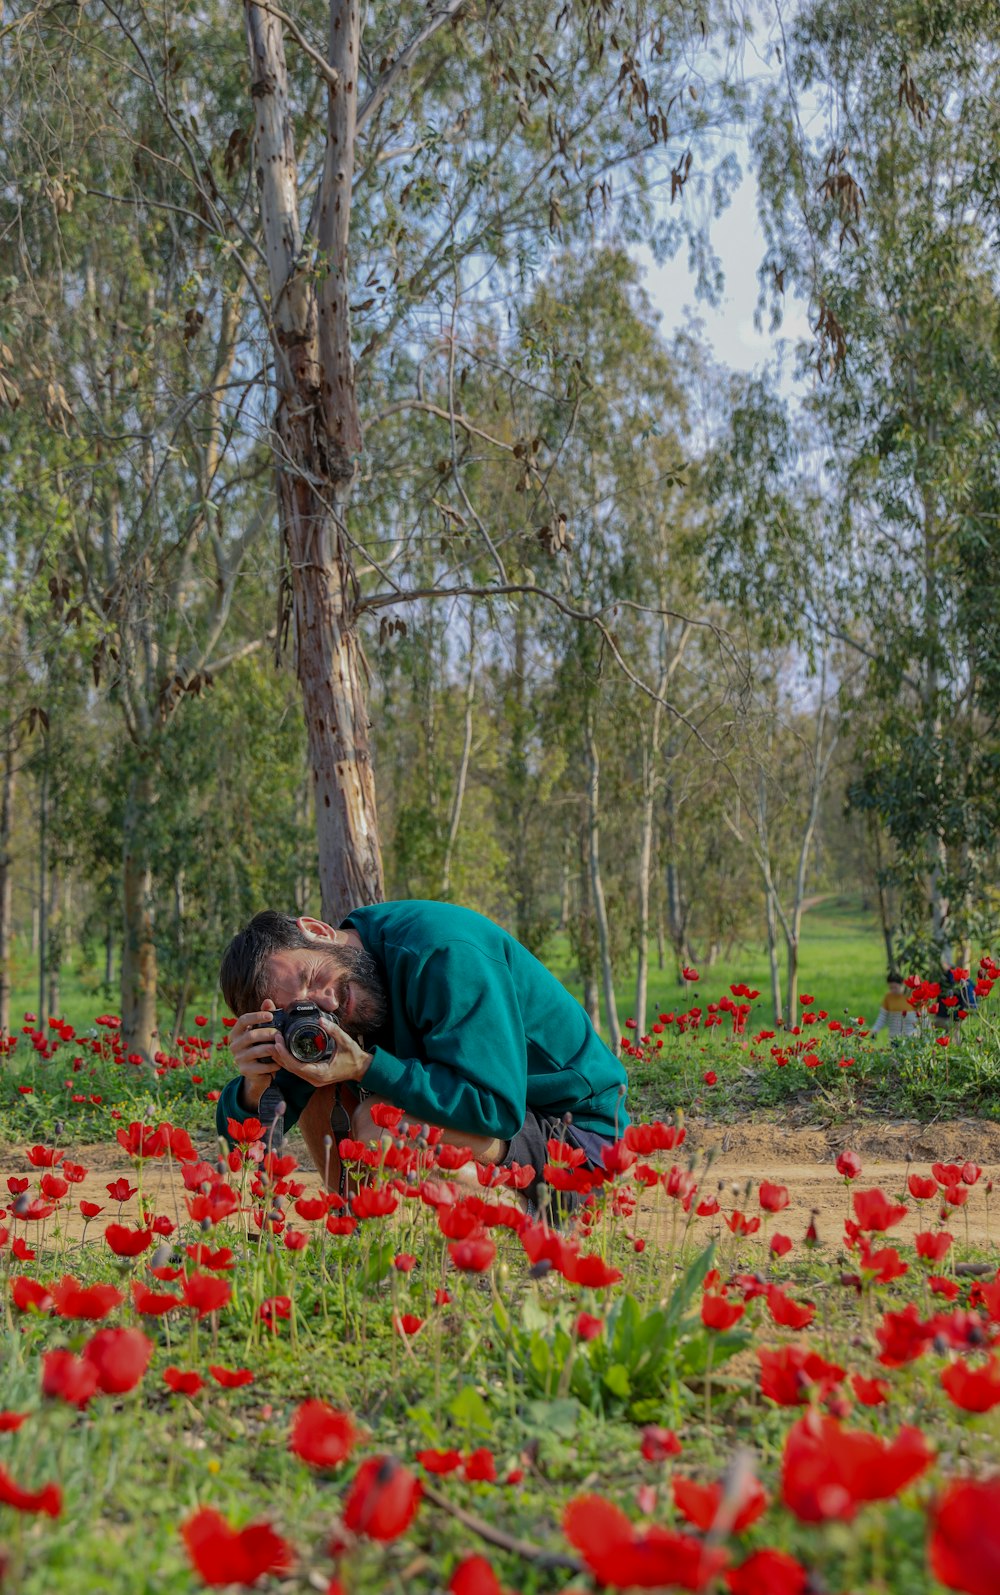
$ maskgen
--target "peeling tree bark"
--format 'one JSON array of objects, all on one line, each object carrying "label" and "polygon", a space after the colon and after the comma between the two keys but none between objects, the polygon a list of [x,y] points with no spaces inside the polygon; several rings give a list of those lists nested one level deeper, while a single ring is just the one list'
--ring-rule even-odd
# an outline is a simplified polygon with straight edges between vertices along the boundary
[{"label": "peeling tree bark", "polygon": [[2,785],[2,799],[0,803],[0,1038],[7,1038],[10,1034],[11,973],[13,881],[12,833],[13,827],[13,805],[17,772],[15,764],[15,742],[13,728],[8,728],[5,740]]},{"label": "peeling tree bark", "polygon": [[274,428],[281,527],[290,563],[298,677],[302,692],[314,789],[323,917],[335,924],[354,905],[382,900],[384,893],[362,655],[356,624],[357,582],[345,527],[362,442],[350,342],[348,248],[355,141],[360,17],[359,0],[332,0],[330,12],[327,143],[317,215],[319,282],[301,232],[296,155],[281,23],[274,15],[248,2],[246,16],[255,120],[255,162],[270,283],[277,400]]}]

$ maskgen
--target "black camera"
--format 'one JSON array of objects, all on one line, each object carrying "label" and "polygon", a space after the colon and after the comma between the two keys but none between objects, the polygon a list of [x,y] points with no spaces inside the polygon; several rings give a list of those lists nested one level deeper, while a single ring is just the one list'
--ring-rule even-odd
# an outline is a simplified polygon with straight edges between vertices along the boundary
[{"label": "black camera", "polygon": [[304,1064],[319,1062],[333,1056],[337,1045],[335,1037],[327,1031],[322,1022],[328,1015],[313,1002],[297,1002],[284,1009],[277,1010],[269,1016],[269,1022],[281,1035],[288,1050],[296,1060]]}]

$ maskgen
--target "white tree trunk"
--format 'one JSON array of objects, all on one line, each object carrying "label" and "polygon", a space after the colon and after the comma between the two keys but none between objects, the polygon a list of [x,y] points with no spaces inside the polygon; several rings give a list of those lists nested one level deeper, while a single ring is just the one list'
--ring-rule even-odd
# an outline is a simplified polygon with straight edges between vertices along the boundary
[{"label": "white tree trunk", "polygon": [[255,120],[255,162],[273,309],[272,334],[278,395],[275,430],[280,516],[290,564],[298,676],[302,691],[314,791],[323,917],[335,924],[354,905],[381,900],[384,894],[362,656],[355,614],[356,578],[345,523],[362,443],[350,342],[348,248],[357,102],[360,17],[358,0],[332,0],[330,12],[327,143],[318,209],[319,283],[303,250],[296,155],[281,23],[274,15],[249,2],[246,15]]},{"label": "white tree trunk", "polygon": [[586,738],[589,774],[588,785],[588,827],[590,880],[593,906],[598,933],[605,1012],[609,1034],[609,1045],[616,1054],[620,1051],[621,1035],[614,986],[610,931],[603,888],[600,861],[599,781],[599,756],[592,722],[588,715],[586,726]]}]

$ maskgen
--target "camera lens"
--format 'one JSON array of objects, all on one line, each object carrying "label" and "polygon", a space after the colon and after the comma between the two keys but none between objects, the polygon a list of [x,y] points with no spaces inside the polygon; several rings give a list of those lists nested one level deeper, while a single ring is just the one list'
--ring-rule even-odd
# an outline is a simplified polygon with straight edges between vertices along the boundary
[{"label": "camera lens", "polygon": [[327,1036],[324,1030],[304,1027],[295,1031],[288,1041],[289,1049],[299,1062],[314,1062],[323,1057],[327,1050]]}]

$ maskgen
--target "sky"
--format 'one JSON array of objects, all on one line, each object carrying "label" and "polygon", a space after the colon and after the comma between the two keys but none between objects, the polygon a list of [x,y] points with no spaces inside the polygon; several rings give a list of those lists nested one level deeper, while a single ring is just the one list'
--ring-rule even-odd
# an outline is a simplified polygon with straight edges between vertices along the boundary
[{"label": "sky", "polygon": [[737,151],[745,175],[728,208],[712,223],[712,239],[726,278],[721,305],[714,307],[696,299],[693,278],[688,269],[686,250],[682,248],[675,256],[660,266],[647,249],[635,252],[645,272],[645,285],[654,305],[662,315],[662,330],[665,338],[696,315],[703,324],[703,340],[712,348],[716,360],[732,369],[749,373],[774,364],[783,353],[780,389],[789,398],[802,386],[793,379],[795,342],[799,339],[812,339],[804,302],[787,293],[783,326],[772,335],[767,314],[759,331],[753,323],[758,291],[757,268],[765,253],[765,241],[757,213],[757,185],[745,148]]}]

